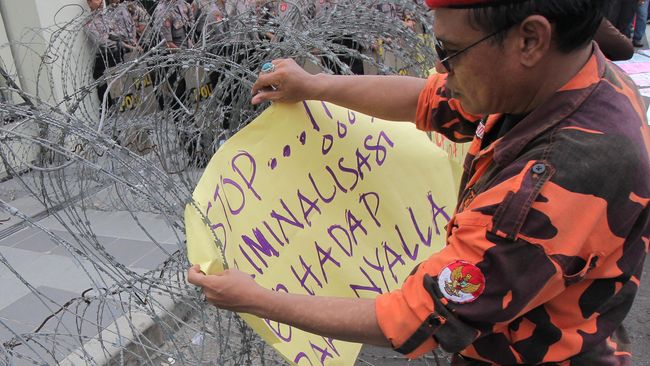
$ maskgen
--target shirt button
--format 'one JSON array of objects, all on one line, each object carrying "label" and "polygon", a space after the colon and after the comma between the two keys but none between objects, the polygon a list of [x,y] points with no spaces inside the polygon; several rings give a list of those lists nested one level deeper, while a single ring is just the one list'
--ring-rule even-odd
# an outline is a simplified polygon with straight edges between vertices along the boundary
[{"label": "shirt button", "polygon": [[544,164],[542,163],[537,163],[532,167],[532,171],[536,174],[543,174],[546,170],[546,168]]}]

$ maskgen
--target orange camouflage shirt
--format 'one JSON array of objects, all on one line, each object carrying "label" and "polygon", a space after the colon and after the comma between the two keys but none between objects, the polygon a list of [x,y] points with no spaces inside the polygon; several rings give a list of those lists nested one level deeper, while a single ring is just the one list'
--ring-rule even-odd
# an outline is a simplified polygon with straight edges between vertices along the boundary
[{"label": "orange camouflage shirt", "polygon": [[498,127],[504,116],[494,115],[481,119],[463,112],[458,101],[448,97],[445,75],[432,75],[420,96],[417,115],[417,128],[438,131],[455,141],[473,141],[465,162],[458,206],[448,227],[446,247],[418,266],[399,290],[377,297],[376,308],[379,325],[396,350],[415,358],[439,346],[455,354],[453,365],[502,365],[525,364],[605,366],[631,364],[630,353],[612,335],[624,335],[621,325],[635,297],[650,239],[650,134],[645,115],[645,108],[635,85],[619,68],[606,60],[595,43],[593,55],[578,74],[541,106],[520,120],[502,136],[482,144],[483,137]]}]

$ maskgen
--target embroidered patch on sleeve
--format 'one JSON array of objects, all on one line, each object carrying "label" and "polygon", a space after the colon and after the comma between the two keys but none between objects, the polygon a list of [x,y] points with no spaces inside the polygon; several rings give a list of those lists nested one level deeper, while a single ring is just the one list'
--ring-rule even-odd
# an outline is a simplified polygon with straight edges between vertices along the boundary
[{"label": "embroidered patch on sleeve", "polygon": [[484,134],[485,130],[485,124],[482,120],[478,125],[476,131],[476,137],[479,139],[483,139]]},{"label": "embroidered patch on sleeve", "polygon": [[444,267],[440,272],[438,276],[438,285],[440,290],[444,297],[453,302],[459,304],[468,303],[474,301],[483,293],[485,286],[485,277],[479,268],[472,264],[465,261],[455,261]]}]

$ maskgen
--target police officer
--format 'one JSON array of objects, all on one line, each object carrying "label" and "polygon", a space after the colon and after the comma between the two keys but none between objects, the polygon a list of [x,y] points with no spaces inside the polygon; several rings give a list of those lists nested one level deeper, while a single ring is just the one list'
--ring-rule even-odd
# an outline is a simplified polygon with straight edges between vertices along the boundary
[{"label": "police officer", "polygon": [[333,6],[334,5],[332,0],[315,0],[314,3],[313,11],[313,15],[314,17],[318,17],[326,15],[331,13]]},{"label": "police officer", "polygon": [[195,24],[194,17],[194,12],[191,5],[184,0],[161,0],[155,9],[153,18],[156,30],[160,33],[161,37],[165,40],[167,48],[173,49],[178,48],[190,48],[193,46],[190,34]]},{"label": "police officer", "polygon": [[227,13],[229,17],[234,17],[241,16],[247,13],[255,12],[256,9],[261,1],[253,0],[227,0],[226,7]]},{"label": "police officer", "polygon": [[131,52],[131,51],[136,49],[137,41],[137,28],[130,13],[126,4],[119,0],[109,0],[109,4],[105,16],[113,32],[119,34],[121,43],[125,53]]},{"label": "police officer", "polygon": [[376,9],[384,14],[388,17],[393,18],[397,18],[398,16],[397,8],[396,4],[388,2],[382,2],[375,5]]},{"label": "police officer", "polygon": [[197,27],[197,34],[202,34],[206,28],[215,28],[212,26],[222,23],[227,16],[225,1],[223,0],[195,0],[194,4],[195,6],[195,16]]},{"label": "police officer", "polygon": [[[123,61],[124,54],[136,48],[135,33],[135,28],[130,15],[125,7],[119,5],[119,1],[115,0],[111,0],[111,4],[106,10],[103,0],[86,0],[91,12],[91,16],[84,26],[87,34],[97,49],[96,58],[93,74],[94,79],[101,77],[106,69],[115,66]],[[98,88],[98,97],[102,101],[107,87],[106,83],[102,83]],[[112,104],[112,99],[108,98],[109,107]]]},{"label": "police officer", "polygon": [[[364,47],[358,39],[358,36],[351,34],[345,34],[343,35],[337,35],[336,38],[332,39],[332,43],[343,46],[349,50],[349,53],[343,54],[337,57],[339,61],[347,65],[351,73],[357,75],[364,75],[364,67],[362,58],[358,57],[353,53],[363,53]],[[349,9],[356,5],[355,2],[348,0],[341,0],[337,1],[330,1],[330,5],[322,4],[318,5],[330,11],[334,12],[340,7]],[[328,58],[323,58],[323,64],[335,74],[340,75],[344,73],[336,60]]]},{"label": "police officer", "polygon": [[[185,68],[179,67],[170,67],[157,69],[155,84],[167,85],[165,87],[158,89],[158,102],[160,109],[171,112],[173,121],[176,125],[181,148],[187,151],[192,163],[196,164],[198,156],[191,140],[192,135],[188,132],[193,123],[193,116],[188,116],[183,105],[189,101],[191,97],[187,92],[187,86],[185,78]],[[184,0],[160,0],[153,13],[153,19],[154,29],[165,43],[167,50],[185,49],[193,47],[192,37],[195,25],[194,10],[191,5]],[[165,91],[172,91],[174,95],[169,95]]]},{"label": "police officer", "polygon": [[151,17],[139,0],[128,0],[126,4],[127,9],[131,15],[132,20],[135,26],[137,37],[138,43],[142,45],[145,32],[151,21]]},{"label": "police officer", "polygon": [[109,7],[104,12],[104,5],[103,0],[86,0],[92,12],[92,13],[85,26],[87,33],[94,45],[99,47],[102,52],[110,51],[112,54],[113,61],[121,62],[123,52],[127,52],[135,48],[136,44],[136,35],[135,26],[127,9],[120,4],[118,0],[111,0]]},{"label": "police officer", "polygon": [[306,16],[311,10],[311,6],[310,2],[300,0],[286,1],[277,0],[272,2],[272,12],[279,26],[285,26],[294,29],[302,30],[306,27],[305,20],[307,19]]}]

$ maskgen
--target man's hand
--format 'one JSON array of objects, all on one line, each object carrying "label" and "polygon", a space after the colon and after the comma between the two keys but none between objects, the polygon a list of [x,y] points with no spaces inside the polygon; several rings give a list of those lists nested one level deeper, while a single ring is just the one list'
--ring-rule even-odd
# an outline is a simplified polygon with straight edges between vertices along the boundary
[{"label": "man's hand", "polygon": [[170,49],[176,49],[179,47],[173,42],[167,42],[166,45],[167,48]]},{"label": "man's hand", "polygon": [[124,42],[123,41],[122,46],[125,48],[129,50],[139,52],[143,50],[136,44],[132,44]]},{"label": "man's hand", "polygon": [[256,283],[250,275],[235,269],[227,270],[217,275],[206,275],[200,271],[200,267],[197,264],[188,270],[188,281],[192,284],[202,287],[206,300],[210,303],[220,308],[238,312],[242,312],[254,314],[259,310],[257,304],[263,301],[265,297],[270,291],[263,288]]},{"label": "man's hand", "polygon": [[119,42],[125,42],[126,38],[124,36],[113,33],[109,33],[108,35],[108,39],[112,41]]},{"label": "man's hand", "polygon": [[258,79],[253,86],[252,91],[253,96],[251,103],[255,105],[267,101],[273,101],[289,103],[318,98],[318,88],[319,76],[310,74],[303,69],[293,59],[280,59],[272,61],[275,67],[274,71],[267,73],[260,73]]},{"label": "man's hand", "polygon": [[251,276],[240,271],[231,269],[216,275],[206,275],[201,272],[198,264],[188,270],[188,282],[202,287],[207,301],[221,308],[233,311],[247,313],[300,328],[308,332],[338,339],[381,346],[391,346],[380,329],[376,317],[374,299],[342,298],[301,295],[268,290],[255,283]]},{"label": "man's hand", "polygon": [[275,68],[270,72],[260,73],[252,89],[252,104],[258,104],[268,101],[291,103],[307,100],[319,100],[329,102],[358,112],[393,121],[415,121],[419,96],[426,84],[427,80],[413,77],[368,75],[356,75],[352,76],[332,75],[322,73],[315,75],[309,74],[291,59],[279,59],[271,61]]}]

